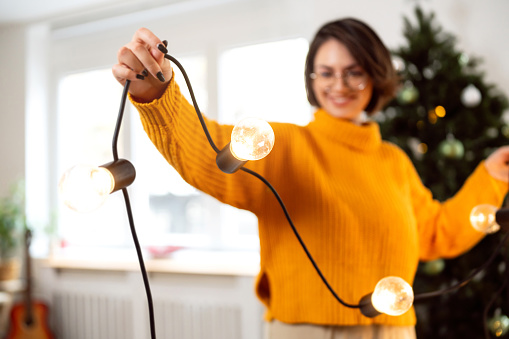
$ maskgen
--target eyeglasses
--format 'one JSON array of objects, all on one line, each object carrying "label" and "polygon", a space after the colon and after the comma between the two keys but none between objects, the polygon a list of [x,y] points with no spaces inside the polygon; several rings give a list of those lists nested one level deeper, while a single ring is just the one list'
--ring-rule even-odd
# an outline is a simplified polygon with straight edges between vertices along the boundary
[{"label": "eyeglasses", "polygon": [[363,90],[366,86],[368,78],[367,74],[363,71],[355,70],[347,70],[343,72],[334,73],[329,71],[324,71],[316,73],[311,73],[310,78],[318,82],[322,85],[328,87],[332,86],[335,83],[336,79],[342,79],[344,85],[353,90]]}]

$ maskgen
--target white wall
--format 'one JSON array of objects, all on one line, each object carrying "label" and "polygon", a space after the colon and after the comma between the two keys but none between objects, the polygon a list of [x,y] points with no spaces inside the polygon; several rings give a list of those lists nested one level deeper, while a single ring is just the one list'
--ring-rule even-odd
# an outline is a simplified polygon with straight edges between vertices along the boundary
[{"label": "white wall", "polygon": [[25,135],[24,131],[25,117],[25,106],[24,97],[25,75],[24,58],[25,54],[24,35],[24,26],[8,26],[6,27],[0,27],[0,44],[1,48],[0,57],[0,196],[4,196],[9,190],[12,183],[16,180],[24,176],[25,164]]}]

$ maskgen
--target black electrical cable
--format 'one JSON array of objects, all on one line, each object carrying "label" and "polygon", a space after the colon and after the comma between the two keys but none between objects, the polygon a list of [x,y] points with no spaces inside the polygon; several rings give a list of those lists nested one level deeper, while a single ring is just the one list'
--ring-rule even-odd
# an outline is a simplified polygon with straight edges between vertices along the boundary
[{"label": "black electrical cable", "polygon": [[[133,239],[135,246],[145,288],[148,304],[150,326],[151,338],[156,339],[155,324],[152,295],[147,273],[140,245],[136,232],[133,215],[130,203],[128,192],[126,188],[122,189],[125,202],[128,218]],[[114,160],[117,161],[118,159],[117,145],[119,133],[123,117],[126,100],[129,87],[130,81],[126,80],[122,96],[112,143],[112,148]]]},{"label": "black electrical cable", "polygon": [[118,154],[117,148],[119,133],[121,125],[123,118],[126,100],[130,84],[130,80],[126,80],[123,91],[117,119],[113,137],[112,144],[112,151],[114,159],[115,162],[119,159]]},{"label": "black electrical cable", "polygon": [[287,210],[282,200],[279,195],[275,189],[264,177],[257,173],[251,170],[244,167],[242,167],[239,169],[254,176],[261,180],[264,184],[268,186],[275,196],[281,206],[288,221],[294,233],[309,259],[323,282],[338,302],[347,307],[352,308],[359,308],[363,305],[357,304],[351,304],[347,303],[340,298],[330,285],[324,276],[310,253],[301,237],[293,223]]},{"label": "black electrical cable", "polygon": [[[273,186],[261,175],[251,170],[241,166],[241,170],[256,177],[264,183],[272,191],[279,203],[293,231],[306,254],[309,260],[310,260],[316,271],[326,286],[338,302],[339,302],[346,307],[353,308],[360,308],[361,304],[350,304],[342,300],[333,289],[319,268],[294,225],[292,220],[281,198]],[[182,65],[173,57],[165,52],[165,57],[173,62],[180,70],[186,82],[194,107],[204,131],[209,142],[216,153],[219,153],[220,151],[213,141],[204,120],[195,98],[191,84],[186,72]]]},{"label": "black electrical cable", "polygon": [[493,304],[507,287],[509,283],[509,259],[506,254],[505,256],[504,254],[505,273],[505,277],[502,286],[496,291],[494,295],[490,301],[486,306],[483,313],[483,324],[485,335],[485,339],[489,339],[490,337],[488,330],[487,323],[487,319],[488,313]]},{"label": "black electrical cable", "polygon": [[139,241],[136,232],[134,221],[130,204],[129,196],[126,188],[123,188],[122,190],[125,202],[131,231],[137,254],[141,271],[147,298],[148,305],[150,326],[151,338],[154,339],[156,338],[154,313],[153,306],[153,302],[148,277],[143,258],[143,256]]},{"label": "black electrical cable", "polygon": [[509,237],[509,233],[503,237],[502,242],[500,242],[492,253],[490,257],[486,262],[471,273],[467,278],[460,282],[442,290],[427,293],[423,293],[415,295],[414,301],[425,299],[442,295],[456,290],[464,286],[470,282],[475,276],[485,269],[491,264],[498,254],[499,250],[501,249],[505,242]]},{"label": "black electrical cable", "polygon": [[179,68],[183,75],[191,97],[195,110],[197,114],[202,127],[208,140],[208,141],[215,152],[219,154],[220,150],[215,144],[209,132],[203,117],[199,108],[188,76],[183,67],[178,60],[177,60],[172,56],[166,53],[160,48],[161,52],[164,52],[164,57],[168,59],[174,63]]},{"label": "black electrical cable", "polygon": [[[496,291],[494,295],[490,301],[486,306],[483,312],[483,324],[485,339],[489,339],[490,338],[487,321],[488,313],[493,304],[507,287],[509,284],[509,257],[507,252],[502,254],[504,260],[505,268],[504,266],[505,274],[504,280],[501,287]],[[501,243],[503,243],[507,240],[507,236],[505,236]],[[506,196],[506,209],[509,202],[508,202]]]},{"label": "black electrical cable", "polygon": [[[337,301],[343,305],[350,308],[361,308],[362,304],[351,304],[347,303],[340,298],[330,285],[316,263],[309,251],[293,223],[284,203],[275,189],[263,176],[251,170],[241,166],[241,170],[256,177],[260,180],[272,191],[279,203],[294,233],[302,247],[321,279]],[[454,291],[466,285],[478,274],[489,266],[496,256],[496,252],[500,249],[509,235],[507,234],[487,261],[472,273],[464,280],[446,289],[433,292],[419,294],[414,296],[414,301],[439,296]],[[195,98],[190,81],[182,65],[173,57],[165,52],[164,50],[160,49],[164,54],[164,56],[175,64],[180,70],[186,82],[194,107],[206,136],[210,144],[216,153],[220,151],[215,144],[212,139],[209,132]]]}]

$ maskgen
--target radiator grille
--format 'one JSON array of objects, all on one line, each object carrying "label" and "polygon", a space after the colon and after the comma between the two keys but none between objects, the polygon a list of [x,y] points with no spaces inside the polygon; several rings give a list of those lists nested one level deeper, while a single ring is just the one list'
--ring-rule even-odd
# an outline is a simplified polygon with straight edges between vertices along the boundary
[{"label": "radiator grille", "polygon": [[[91,293],[59,292],[54,295],[52,314],[55,332],[58,338],[67,339],[134,339],[135,325],[142,328],[142,332],[149,336],[149,322],[147,304],[135,304],[143,310],[136,312],[136,318],[134,318],[134,302],[127,297],[95,294]],[[154,309],[157,338],[166,339],[242,339],[241,326],[241,306],[216,303],[205,303],[201,301],[154,300]]]},{"label": "radiator grille", "polygon": [[242,337],[241,332],[241,311],[240,307],[233,305],[220,305],[212,303],[208,304],[197,302],[167,301],[158,301],[154,303],[157,335],[166,339],[238,339]]},{"label": "radiator grille", "polygon": [[72,339],[108,339],[119,338],[133,339],[132,323],[133,319],[132,306],[132,302],[126,298],[101,295],[74,293],[59,293],[54,296],[53,308],[54,326],[56,334],[59,338]]}]

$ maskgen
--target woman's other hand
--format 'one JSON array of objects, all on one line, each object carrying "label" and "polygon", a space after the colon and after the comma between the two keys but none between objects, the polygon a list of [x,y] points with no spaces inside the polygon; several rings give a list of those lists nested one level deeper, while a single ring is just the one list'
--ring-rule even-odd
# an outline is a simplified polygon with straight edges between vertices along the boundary
[{"label": "woman's other hand", "polygon": [[495,178],[502,181],[509,182],[509,146],[502,146],[492,153],[485,161],[485,166],[490,175]]}]

